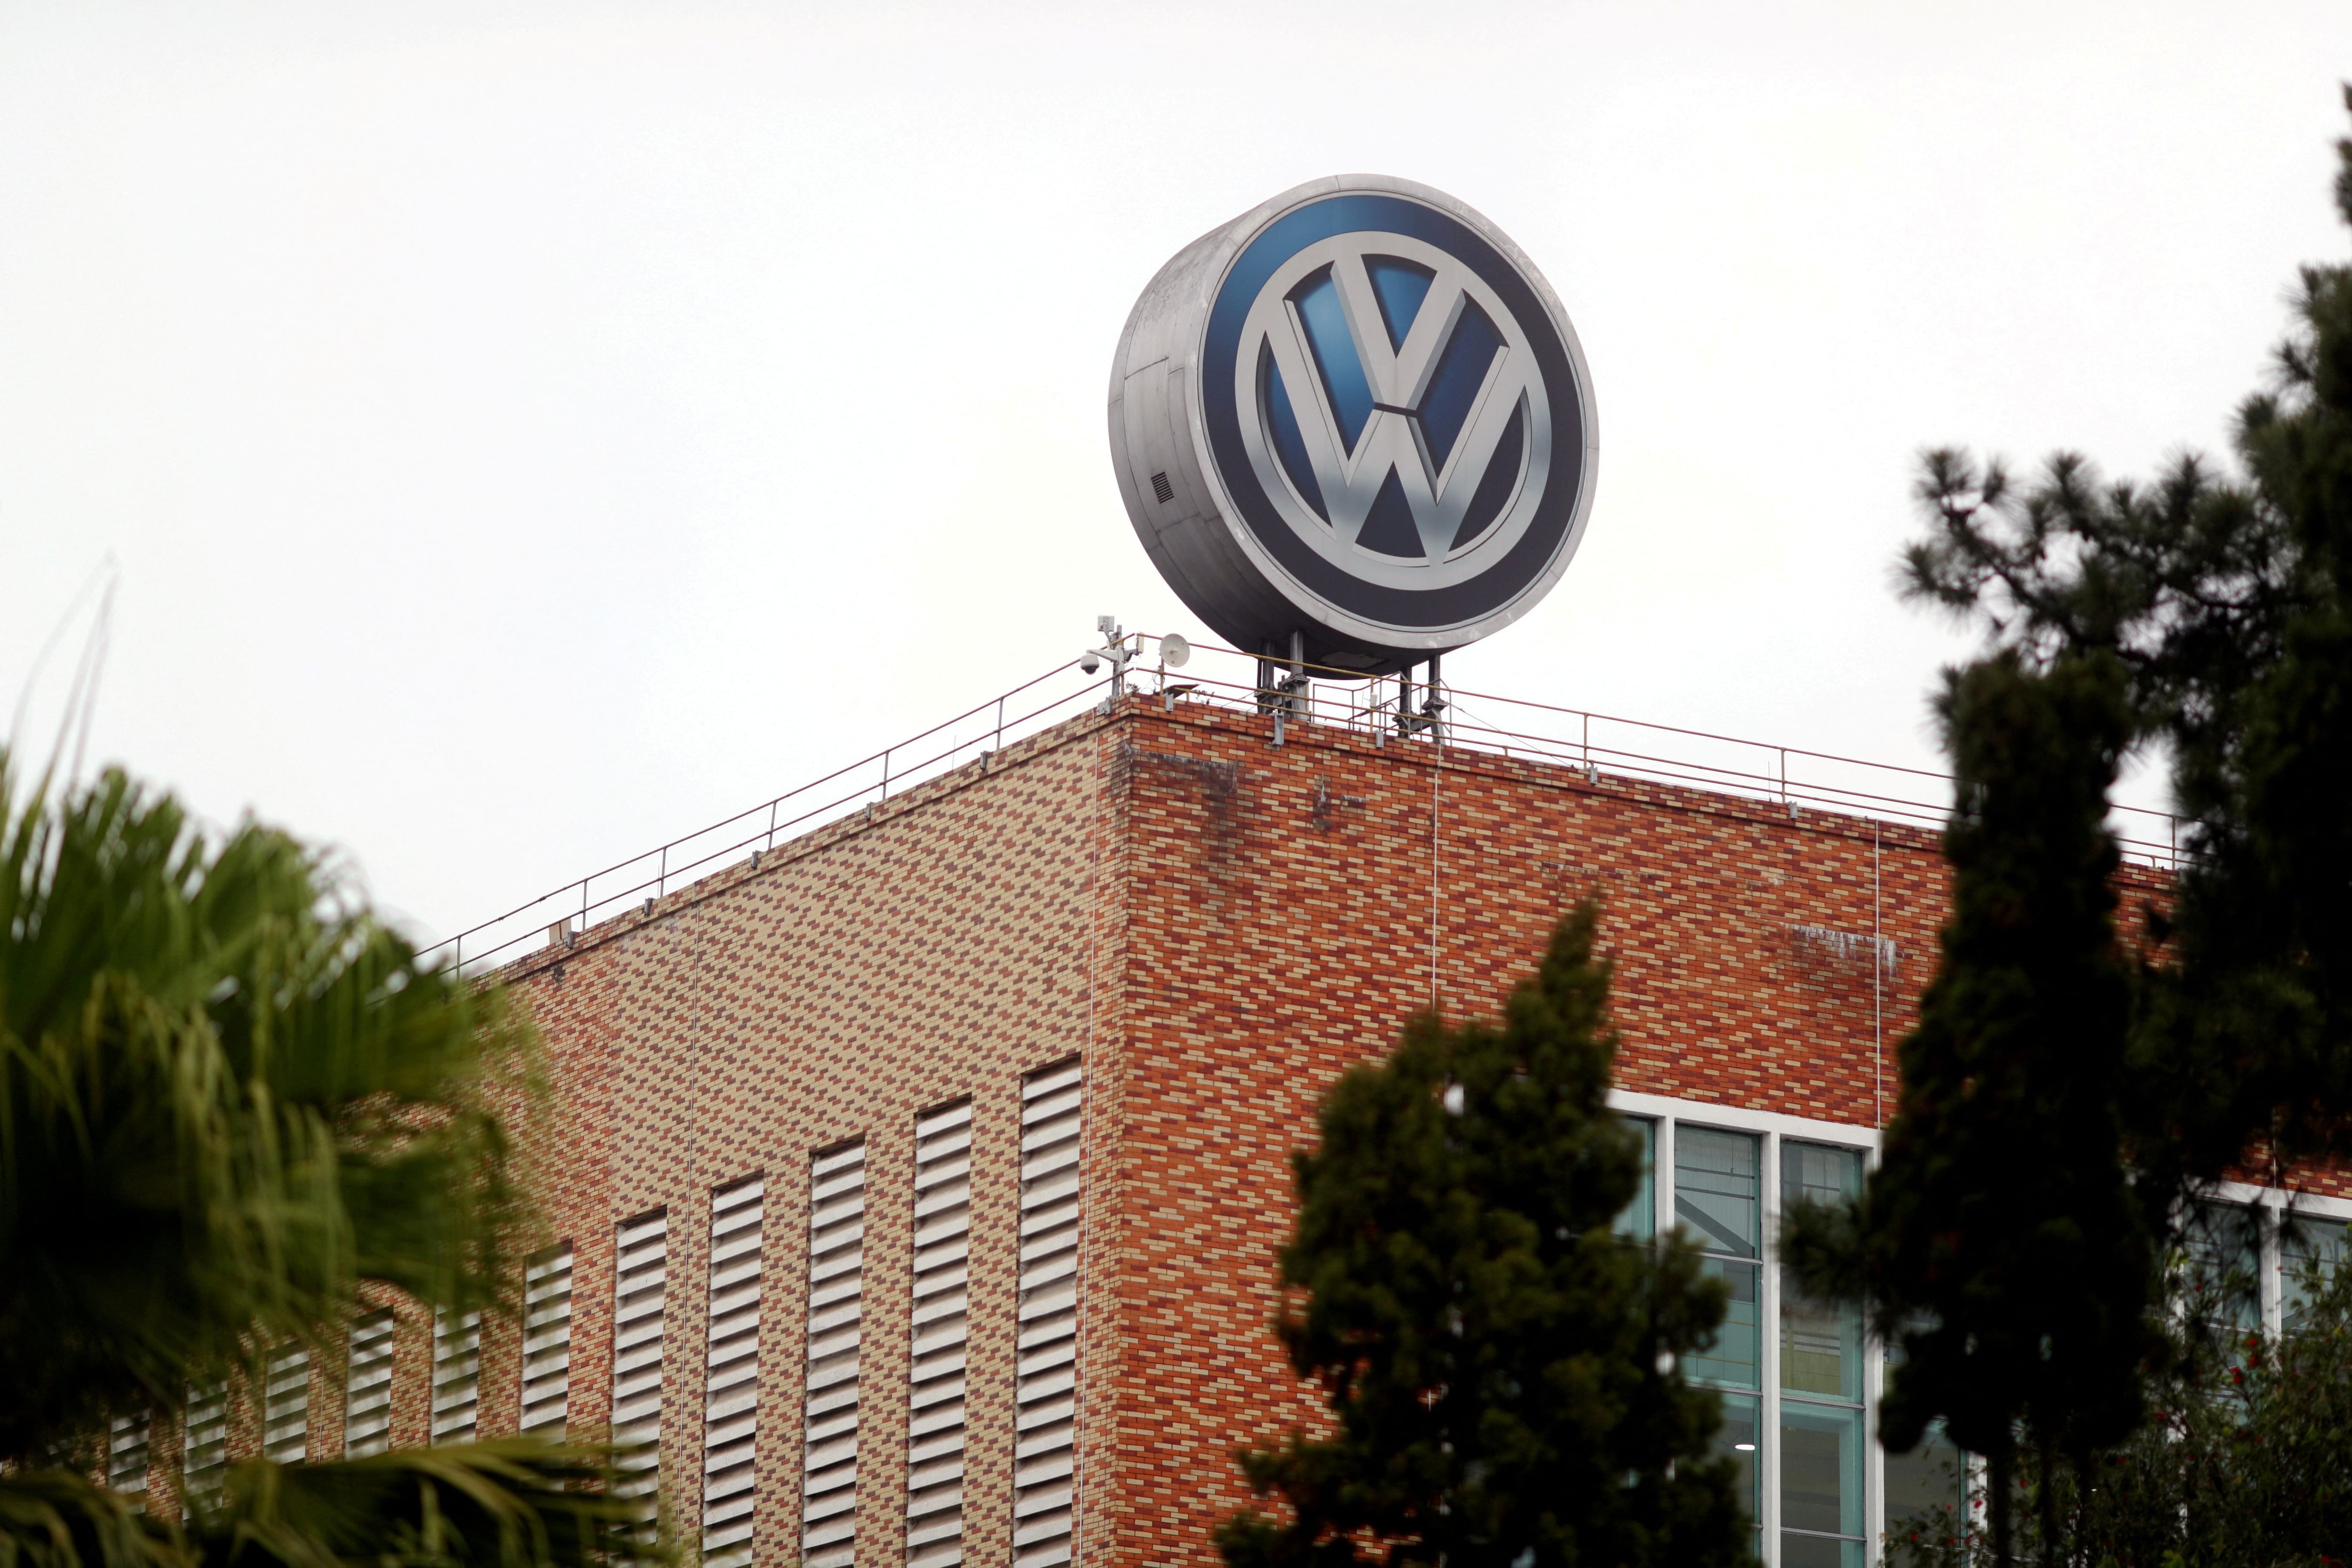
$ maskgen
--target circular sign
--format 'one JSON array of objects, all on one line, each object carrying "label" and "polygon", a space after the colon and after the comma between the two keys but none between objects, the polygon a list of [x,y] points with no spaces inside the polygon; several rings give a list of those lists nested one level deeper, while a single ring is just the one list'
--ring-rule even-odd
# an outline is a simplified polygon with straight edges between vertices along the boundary
[{"label": "circular sign", "polygon": [[1521,616],[1551,588],[1575,552],[1590,511],[1597,452],[1591,379],[1571,325],[1538,271],[1497,228],[1459,201],[1412,182],[1355,174],[1303,184],[1198,239],[1164,266],[1135,305],[1120,341],[1110,388],[1109,436],[1121,493],[1148,553],[1189,607],[1242,650],[1288,658],[1297,634],[1309,661],[1376,675],[1478,640]]}]

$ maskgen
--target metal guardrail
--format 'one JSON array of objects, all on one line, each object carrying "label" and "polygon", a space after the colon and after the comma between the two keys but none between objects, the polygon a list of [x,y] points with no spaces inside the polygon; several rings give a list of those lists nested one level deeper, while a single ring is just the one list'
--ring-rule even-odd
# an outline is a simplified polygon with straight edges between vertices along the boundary
[{"label": "metal guardrail", "polygon": [[[1680,785],[1802,812],[1807,810],[1937,828],[1949,814],[1949,774],[1445,687],[1373,680],[1340,669],[1273,662],[1230,649],[1193,644],[1190,653],[1229,673],[1145,663],[1143,650],[1162,639],[1134,632],[903,741],[746,810],[583,877],[425,948],[422,953],[478,973],[666,894],[674,881],[684,885],[902,792],[1127,694],[1276,717],[1276,743],[1292,723],[1351,732],[1377,745],[1404,745],[1525,760],[1576,769],[1596,782],[1605,777]],[[2127,859],[2168,869],[2180,864],[2180,818],[2147,808],[2116,805],[2111,820]]]}]

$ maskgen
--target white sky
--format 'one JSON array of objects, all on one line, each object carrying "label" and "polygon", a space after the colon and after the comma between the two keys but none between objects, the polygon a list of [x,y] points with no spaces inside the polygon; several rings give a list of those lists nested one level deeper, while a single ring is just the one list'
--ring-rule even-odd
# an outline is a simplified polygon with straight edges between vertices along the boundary
[{"label": "white sky", "polygon": [[[1305,178],[1361,169],[1429,182],[1480,207],[1542,266],[1578,326],[1596,379],[1601,442],[1597,504],[1581,553],[1540,610],[1446,667],[1460,686],[1933,766],[1922,695],[1960,642],[1887,592],[1917,448],[1954,441],[2028,458],[2067,445],[2136,474],[2184,443],[2214,449],[2279,331],[2294,265],[2347,252],[2326,197],[2352,28],[2346,5],[1525,5],[789,6],[688,4],[120,5],[13,0],[0,10],[0,698],[12,702],[67,605],[110,552],[121,580],[92,745],[226,821],[247,808],[352,852],[382,901],[438,935],[876,749],[1070,657],[1108,611],[1132,627],[1199,633],[1133,540],[1107,460],[1103,404],[1114,342],[1134,295],[1182,243]],[[35,691],[37,720],[60,698],[72,642]]]}]

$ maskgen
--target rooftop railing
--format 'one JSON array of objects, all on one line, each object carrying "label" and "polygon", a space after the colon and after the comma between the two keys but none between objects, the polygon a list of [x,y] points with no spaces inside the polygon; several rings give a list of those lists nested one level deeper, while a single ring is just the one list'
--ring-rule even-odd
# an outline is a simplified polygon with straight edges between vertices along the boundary
[{"label": "rooftop railing", "polygon": [[[430,946],[425,955],[475,972],[513,960],[685,886],[1077,716],[1130,694],[1274,717],[1274,742],[1285,742],[1290,725],[1349,732],[1369,742],[1517,758],[1575,769],[1595,783],[1611,778],[1681,785],[1786,808],[1938,828],[1949,812],[1949,774],[1494,695],[1262,658],[1196,644],[1180,666],[1164,661],[1175,640],[1133,632],[909,738],[737,814],[583,877]],[[2117,805],[2110,820],[2128,860],[2176,868],[2182,856],[2182,821],[2159,810]]]}]

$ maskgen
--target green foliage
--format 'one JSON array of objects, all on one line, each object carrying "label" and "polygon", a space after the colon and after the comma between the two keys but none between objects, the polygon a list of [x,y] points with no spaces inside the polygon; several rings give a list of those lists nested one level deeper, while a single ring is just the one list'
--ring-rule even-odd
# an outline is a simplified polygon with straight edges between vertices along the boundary
[{"label": "green foliage", "polygon": [[2043,1451],[2081,1452],[2124,1438],[2140,1419],[2137,1368],[2155,1345],[2147,1320],[2155,1268],[2148,1229],[2124,1170],[2117,1084],[2123,1070],[2132,984],[2113,930],[2117,848],[2104,825],[2107,793],[2128,723],[2113,660],[2064,659],[2040,674],[2006,654],[1952,677],[1940,706],[1961,803],[1944,841],[1956,877],[1938,970],[1923,999],[1918,1025],[1901,1046],[1902,1092],[1878,1168],[1853,1210],[1799,1208],[1784,1232],[1789,1260],[1817,1291],[1868,1301],[1876,1333],[1903,1349],[1882,1413],[1885,1446],[1907,1451],[1939,1417],[1957,1441],[2007,1472],[2021,1420]]},{"label": "green foliage", "polygon": [[457,1309],[496,1300],[509,1244],[527,1217],[497,1099],[527,1097],[530,1054],[494,996],[418,965],[412,947],[355,904],[311,853],[283,834],[247,823],[215,845],[191,829],[179,807],[114,772],[51,806],[40,788],[21,803],[0,754],[0,1457],[22,1458],[124,1409],[177,1404],[191,1379],[220,1373],[262,1346],[316,1336],[351,1313],[362,1279],[380,1279]]},{"label": "green foliage", "polygon": [[564,1568],[576,1564],[625,1563],[644,1556],[639,1507],[612,1496],[613,1454],[607,1447],[551,1446],[535,1439],[509,1439],[395,1452],[344,1462],[284,1466],[257,1461],[232,1468],[218,1504],[181,1526],[157,1521],[78,1471],[51,1469],[0,1476],[0,1568],[71,1568],[91,1562],[145,1568]]},{"label": "green foliage", "polygon": [[317,1465],[243,1464],[188,1527],[150,1518],[92,1480],[81,1464],[110,1417],[179,1407],[191,1384],[226,1377],[255,1387],[266,1352],[299,1341],[331,1352],[372,1281],[452,1310],[510,1309],[514,1249],[535,1240],[511,1131],[543,1100],[534,1044],[495,992],[421,966],[411,945],[378,922],[320,857],[282,834],[247,823],[215,841],[118,771],[53,799],[45,781],[23,796],[0,751],[0,1568],[328,1568],[328,1564],[482,1564],[522,1568],[661,1559],[632,1504],[610,1498],[609,1449],[516,1439]]},{"label": "green foliage", "polygon": [[[2128,1440],[2108,1451],[2062,1461],[2020,1491],[2026,1544],[2048,1562],[2084,1568],[2327,1568],[2343,1561],[2352,1536],[2352,1269],[2315,1286],[2303,1327],[2278,1339],[2235,1329],[2225,1301],[2200,1303],[2186,1275],[2174,1276],[2184,1311],[2169,1321],[2168,1353],[2150,1363],[2150,1418]],[[1962,1542],[1897,1536],[1890,1560],[1906,1568],[1991,1568],[1991,1546],[1981,1535]]]},{"label": "green foliage", "polygon": [[1676,1359],[1708,1342],[1725,1310],[1722,1286],[1701,1279],[1695,1253],[1675,1241],[1652,1248],[1612,1234],[1640,1183],[1638,1143],[1604,1103],[1616,1042],[1602,1024],[1609,969],[1591,955],[1597,911],[1589,902],[1559,923],[1537,977],[1510,996],[1501,1028],[1415,1019],[1389,1060],[1351,1069],[1321,1110],[1319,1148],[1294,1158],[1301,1210],[1281,1275],[1306,1300],[1277,1325],[1296,1370],[1321,1384],[1332,1430],[1242,1457],[1253,1487],[1288,1504],[1286,1522],[1244,1512],[1220,1530],[1219,1547],[1234,1565],[1387,1563],[1512,1564],[1739,1564],[1748,1554],[1730,1461],[1706,1458],[1720,1413],[1717,1396],[1684,1384]]},{"label": "green foliage", "polygon": [[[2198,458],[2182,458],[2153,484],[2102,483],[2082,457],[2060,453],[2030,486],[1953,451],[1929,454],[1920,491],[1932,517],[1930,535],[1906,554],[1913,594],[1979,622],[1998,645],[2044,668],[2061,658],[2111,656],[2125,670],[2135,739],[2158,744],[2169,758],[2178,808],[2192,819],[2170,963],[2156,973],[2135,1036],[2130,1113],[2144,1175],[2178,1194],[2228,1169],[2258,1140],[2281,1162],[2341,1151],[2352,1089],[2352,266],[2304,268],[2291,333],[2275,356],[2275,386],[2242,403],[2233,439],[2244,478],[2231,480]],[[2352,141],[2345,141],[2336,201],[2352,223]]]},{"label": "green foliage", "polygon": [[563,1565],[624,1561],[642,1554],[642,1508],[612,1495],[612,1453],[604,1447],[551,1446],[534,1439],[518,1438],[399,1451],[334,1464],[280,1466],[255,1462],[232,1469],[221,1505],[190,1531],[205,1568],[339,1568],[344,1563],[491,1565],[495,1568],[560,1568]]}]

